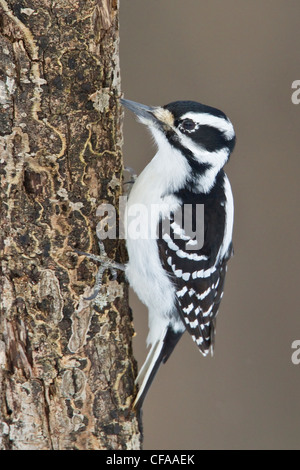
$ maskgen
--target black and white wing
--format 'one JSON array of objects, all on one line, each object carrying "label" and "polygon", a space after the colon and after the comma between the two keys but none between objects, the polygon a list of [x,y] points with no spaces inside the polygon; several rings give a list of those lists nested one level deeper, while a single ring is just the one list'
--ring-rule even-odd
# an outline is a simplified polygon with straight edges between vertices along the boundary
[{"label": "black and white wing", "polygon": [[224,206],[220,202],[212,201],[214,211],[208,204],[204,219],[204,242],[202,248],[192,249],[196,241],[191,239],[186,230],[171,218],[169,233],[162,233],[158,242],[160,255],[163,266],[171,275],[175,285],[178,311],[186,328],[204,356],[213,351],[216,318],[223,293],[227,262],[232,253],[232,243],[228,247],[226,256],[220,257],[220,250],[223,242],[225,227],[225,219]]},{"label": "black and white wing", "polygon": [[[233,211],[233,207],[226,210],[226,195],[224,191],[206,196],[196,195],[185,191],[181,206],[182,211],[189,205],[192,209],[192,230],[186,226],[183,212],[180,223],[178,223],[178,214],[171,213],[169,218],[161,220],[157,242],[160,259],[163,267],[170,277],[175,287],[176,309],[183,324],[190,334],[204,356],[213,351],[216,318],[223,293],[227,262],[232,254],[231,232],[232,228],[232,217],[227,215]],[[161,364],[166,362],[183,333],[184,329],[178,329],[178,317],[174,315],[167,328],[162,331],[159,339],[152,346],[136,381],[139,385],[139,391],[134,404],[136,408],[140,407],[155,375]],[[199,245],[199,240],[195,240],[192,235],[195,219],[198,224],[203,224],[203,244]],[[197,220],[197,204],[204,204],[204,217]],[[178,198],[180,201],[181,194],[177,194]],[[202,229],[194,231],[198,234]]]}]

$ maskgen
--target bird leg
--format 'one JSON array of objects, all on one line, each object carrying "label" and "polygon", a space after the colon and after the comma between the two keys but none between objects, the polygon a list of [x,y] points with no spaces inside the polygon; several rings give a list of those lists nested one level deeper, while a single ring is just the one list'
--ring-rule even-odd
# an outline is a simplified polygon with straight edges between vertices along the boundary
[{"label": "bird leg", "polygon": [[[125,168],[124,166],[124,171],[128,172],[130,175],[130,180],[123,183],[123,187],[125,190],[125,194],[128,196],[131,190],[131,189],[137,178],[137,175],[134,169],[126,166]],[[127,186],[129,187],[126,187]]]}]

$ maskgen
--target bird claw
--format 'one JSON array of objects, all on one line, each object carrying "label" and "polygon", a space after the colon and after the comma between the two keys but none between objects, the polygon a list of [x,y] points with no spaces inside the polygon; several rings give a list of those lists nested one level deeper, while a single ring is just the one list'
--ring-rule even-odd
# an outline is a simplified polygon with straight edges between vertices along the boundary
[{"label": "bird claw", "polygon": [[93,289],[93,293],[88,297],[83,298],[88,301],[95,299],[98,295],[101,289],[102,285],[102,280],[104,273],[108,268],[114,281],[117,277],[117,269],[125,271],[125,266],[112,260],[107,256],[103,242],[99,240],[98,244],[99,246],[100,256],[95,255],[77,250],[73,250],[78,254],[87,257],[99,263],[100,263],[96,276],[95,283]]}]

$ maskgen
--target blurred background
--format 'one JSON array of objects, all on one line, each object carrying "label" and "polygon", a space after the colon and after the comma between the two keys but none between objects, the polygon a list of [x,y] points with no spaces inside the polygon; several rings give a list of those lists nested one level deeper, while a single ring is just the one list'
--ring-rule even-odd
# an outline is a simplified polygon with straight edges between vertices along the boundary
[{"label": "blurred background", "polygon": [[[231,182],[235,198],[234,257],[229,263],[224,296],[218,318],[215,354],[214,358],[203,358],[188,334],[184,335],[167,363],[161,367],[145,401],[143,414],[144,449],[300,449],[300,366],[292,363],[292,341],[300,340],[299,283],[299,238],[300,106],[292,103],[292,82],[300,79],[299,55],[300,33],[300,0],[254,0],[247,2],[232,0],[168,0],[158,1],[122,0],[120,17],[121,37],[120,45],[122,89],[126,98],[150,105],[163,105],[171,101],[189,99],[219,108],[226,113],[234,124],[237,136],[237,146],[226,169]],[[124,126],[124,163],[140,172],[153,156],[155,151],[148,133],[127,111]],[[131,291],[131,303],[137,335],[134,339],[134,351],[140,367],[146,357],[147,311]]]}]

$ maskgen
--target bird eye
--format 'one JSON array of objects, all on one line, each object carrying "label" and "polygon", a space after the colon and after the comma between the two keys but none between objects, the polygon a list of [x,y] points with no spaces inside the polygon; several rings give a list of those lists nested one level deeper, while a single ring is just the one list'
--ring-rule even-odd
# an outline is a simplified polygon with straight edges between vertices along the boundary
[{"label": "bird eye", "polygon": [[180,127],[184,130],[185,130],[189,132],[193,131],[195,128],[195,122],[193,120],[189,119],[185,119],[181,122]]}]

